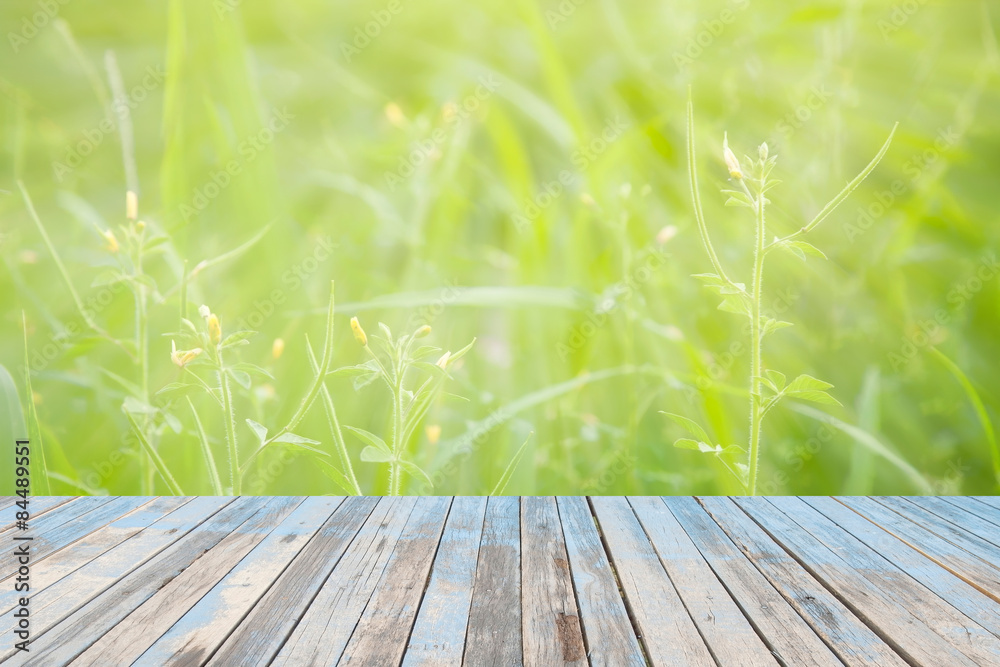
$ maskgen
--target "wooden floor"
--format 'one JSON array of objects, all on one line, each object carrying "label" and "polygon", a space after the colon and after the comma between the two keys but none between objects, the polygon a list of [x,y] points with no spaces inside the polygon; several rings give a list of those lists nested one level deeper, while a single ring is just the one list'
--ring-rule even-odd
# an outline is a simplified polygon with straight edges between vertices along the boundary
[{"label": "wooden floor", "polygon": [[353,665],[771,665],[1000,666],[1000,498],[783,498],[582,497],[262,498],[86,497],[31,500],[33,545],[30,654],[13,652],[13,574],[14,498],[0,498],[0,539],[5,541],[0,570],[0,659],[6,665]]}]

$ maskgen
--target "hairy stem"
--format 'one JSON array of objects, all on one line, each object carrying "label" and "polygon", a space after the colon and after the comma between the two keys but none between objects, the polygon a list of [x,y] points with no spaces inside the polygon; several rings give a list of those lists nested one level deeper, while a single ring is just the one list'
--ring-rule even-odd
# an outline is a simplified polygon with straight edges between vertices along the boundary
[{"label": "hairy stem", "polygon": [[224,417],[226,424],[226,431],[231,482],[231,495],[240,495],[242,490],[242,476],[238,460],[238,453],[235,429],[235,415],[233,409],[232,399],[228,376],[223,363],[221,349],[218,353],[219,368],[218,372],[220,391],[222,396]]},{"label": "hairy stem", "polygon": [[401,494],[401,472],[399,464],[403,437],[402,414],[403,410],[402,401],[403,396],[402,381],[402,368],[397,370],[394,391],[394,398],[393,415],[394,419],[393,434],[393,458],[390,464],[390,495],[397,496]]},{"label": "hairy stem", "polygon": [[750,380],[750,418],[749,463],[747,490],[750,496],[755,495],[758,472],[761,424],[763,416],[759,397],[760,391],[761,361],[761,298],[764,260],[765,218],[764,213],[765,199],[762,193],[756,197],[756,228],[754,258],[754,271],[752,287],[752,301],[751,350],[752,354]]}]

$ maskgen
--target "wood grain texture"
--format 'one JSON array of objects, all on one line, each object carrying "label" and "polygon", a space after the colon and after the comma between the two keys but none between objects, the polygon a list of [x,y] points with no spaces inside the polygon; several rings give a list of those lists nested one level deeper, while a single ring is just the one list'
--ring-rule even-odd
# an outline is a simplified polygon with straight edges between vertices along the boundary
[{"label": "wood grain texture", "polygon": [[430,577],[406,651],[403,663],[404,667],[441,667],[461,664],[463,655],[487,504],[487,499],[480,497],[457,497],[453,502]]},{"label": "wood grain texture", "polygon": [[777,543],[773,540],[729,498],[701,497],[699,502],[744,554],[847,666],[904,667],[908,664],[886,643],[836,597],[832,594]]},{"label": "wood grain texture", "polygon": [[750,622],[764,639],[775,655],[787,665],[840,665],[840,661],[771,584],[743,555],[726,534],[693,498],[665,498],[664,502],[698,548],[716,575],[739,605]]},{"label": "wood grain texture", "polygon": [[931,559],[941,567],[962,579],[996,601],[1000,602],[1000,571],[961,548],[914,522],[869,498],[857,497],[839,497],[838,501],[867,520]]},{"label": "wood grain texture", "polygon": [[282,522],[304,499],[295,497],[267,498],[266,505],[167,583],[73,661],[79,667],[99,667],[117,662],[131,664],[193,607],[250,552],[268,537],[278,523]]},{"label": "wood grain texture", "polygon": [[563,534],[555,497],[526,497],[521,500],[521,546],[522,598],[521,602],[523,662],[526,667],[546,667],[552,665],[586,666],[586,653]]},{"label": "wood grain texture", "polygon": [[403,657],[442,534],[452,500],[447,497],[421,497],[417,502],[368,603],[338,663],[342,665],[398,665]]},{"label": "wood grain texture", "polygon": [[926,665],[951,665],[969,667],[975,663],[935,632],[925,623],[921,609],[909,606],[898,599],[894,593],[891,580],[874,582],[845,559],[847,549],[836,546],[832,549],[808,532],[768,501],[761,498],[734,498],[735,502],[767,532],[769,536],[791,553],[799,563],[838,597],[848,608],[873,629],[902,657],[913,664]]},{"label": "wood grain texture", "polygon": [[237,498],[176,542],[102,592],[54,627],[33,639],[31,658],[23,664],[35,667],[64,664],[72,660],[187,568],[196,560],[264,508],[270,499],[264,498]]},{"label": "wood grain texture", "polygon": [[778,665],[776,660],[726,590],[697,548],[670,511],[659,497],[631,497],[628,501],[643,527],[660,562],[669,576],[715,659],[721,664],[760,665]]},{"label": "wood grain texture", "polygon": [[[167,548],[195,530],[205,521],[231,503],[231,498],[195,498],[177,510],[162,517],[145,529],[59,580],[31,598],[33,635],[37,638],[91,600],[123,579]],[[4,617],[0,623],[5,634],[11,630],[8,617]],[[0,660],[9,656],[8,647],[4,646],[0,648]]]},{"label": "wood grain texture", "polygon": [[491,497],[488,501],[470,611],[468,634],[463,664],[478,666],[501,666],[510,667],[522,664],[520,548],[520,503],[517,497]]},{"label": "wood grain texture", "polygon": [[616,580],[586,499],[581,497],[559,497],[557,501],[574,586],[581,615],[581,622],[591,665],[645,667],[646,661],[620,594]]},{"label": "wood grain texture", "polygon": [[591,503],[628,607],[642,637],[648,658],[653,665],[682,665],[703,666],[714,665],[714,661],[689,614],[661,563],[658,556],[626,499],[622,497],[593,497]]},{"label": "wood grain texture", "polygon": [[890,558],[871,549],[799,498],[792,497],[786,498],[776,497],[769,501],[829,547],[837,548],[845,562],[865,576],[874,571],[878,574],[869,580],[882,586],[891,587],[893,598],[912,609],[917,609],[928,626],[973,660],[988,664],[1000,655],[1000,639],[917,580],[913,574]]},{"label": "wood grain texture", "polygon": [[891,534],[864,519],[844,505],[829,497],[819,498],[803,498],[802,501],[835,523],[873,551],[888,560],[911,577],[994,635],[1000,638],[1000,609],[993,600],[943,568],[936,562]]},{"label": "wood grain texture", "polygon": [[[0,647],[0,664],[7,665],[259,666],[340,665],[735,665],[966,666],[1000,664],[1000,504],[993,498],[666,498],[662,497],[458,498],[441,497],[107,498],[32,498],[33,517],[31,653],[14,653],[13,643]],[[14,600],[12,558],[0,583],[0,633],[12,636]]]},{"label": "wood grain texture", "polygon": [[874,500],[961,548],[967,552],[979,558],[992,567],[1000,567],[1000,548],[988,541],[964,529],[928,510],[901,497],[876,497]]},{"label": "wood grain texture", "polygon": [[398,540],[417,502],[415,498],[382,498],[329,576],[272,664],[276,666],[289,667],[304,664],[330,665],[337,663],[371,597]]},{"label": "wood grain texture", "polygon": [[[247,616],[208,661],[208,665],[269,665],[313,603],[317,594],[361,528],[369,520],[380,499],[371,497],[348,498],[324,524]],[[375,520],[380,521],[384,519],[383,513]]]}]

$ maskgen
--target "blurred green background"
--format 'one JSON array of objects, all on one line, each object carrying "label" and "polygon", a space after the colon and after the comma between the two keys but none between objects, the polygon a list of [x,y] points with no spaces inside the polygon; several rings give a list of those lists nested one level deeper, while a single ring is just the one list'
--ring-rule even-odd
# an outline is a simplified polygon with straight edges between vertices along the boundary
[{"label": "blurred green background", "polygon": [[[115,261],[98,231],[125,224],[125,188],[138,189],[140,218],[171,240],[145,267],[151,277],[149,398],[156,409],[157,447],[187,493],[210,492],[187,404],[152,394],[179,377],[165,333],[178,330],[180,273],[262,236],[248,248],[196,274],[188,287],[188,318],[208,303],[228,333],[244,326],[261,331],[238,355],[274,374],[237,393],[241,457],[254,449],[245,417],[277,427],[295,410],[311,377],[303,339],[320,340],[330,279],[337,288],[335,366],[365,361],[346,324],[356,314],[370,332],[384,321],[398,334],[430,322],[430,343],[454,351],[477,338],[408,449],[436,480],[435,493],[488,493],[530,433],[534,432],[506,490],[517,494],[736,493],[741,490],[716,458],[671,447],[684,432],[659,411],[683,413],[707,425],[718,442],[746,444],[749,349],[741,318],[716,310],[718,300],[689,276],[711,269],[694,226],[685,165],[685,101],[693,88],[702,196],[713,240],[737,279],[749,282],[754,222],[745,209],[724,207],[723,131],[738,154],[752,154],[763,140],[778,157],[769,224],[775,235],[795,231],[868,162],[897,120],[901,128],[880,167],[810,238],[829,259],[773,255],[765,277],[765,308],[796,324],[766,339],[764,366],[828,379],[843,407],[781,405],[765,421],[760,490],[767,493],[997,493],[1000,472],[992,423],[1000,417],[1000,279],[998,275],[1000,134],[996,8],[980,2],[626,2],[603,0],[298,2],[187,0],[101,3],[15,0],[0,4],[0,359],[25,393],[22,311],[26,318],[33,397],[54,493],[139,493],[142,489],[122,404],[138,382],[135,366],[119,346],[80,332],[83,320],[19,193],[23,181],[83,302],[97,303],[95,320],[115,338],[134,336],[134,302],[126,289],[108,294],[99,279]],[[307,453],[275,449],[256,458],[247,486],[257,493],[340,493]],[[348,378],[328,381],[342,422],[382,434],[389,428],[390,397],[378,384],[356,391]],[[135,168],[126,167],[106,64],[110,50],[120,66],[134,140]],[[359,461],[361,441],[347,437],[355,469],[366,493],[386,492],[385,466]],[[195,399],[218,460],[225,459],[224,420],[207,395]],[[331,446],[325,418],[317,403],[297,431]]]}]

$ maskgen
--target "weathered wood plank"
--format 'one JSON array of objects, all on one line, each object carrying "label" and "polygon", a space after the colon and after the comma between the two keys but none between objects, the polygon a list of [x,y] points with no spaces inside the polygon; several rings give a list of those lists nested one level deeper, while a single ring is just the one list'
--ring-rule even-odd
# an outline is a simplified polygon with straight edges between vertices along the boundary
[{"label": "weathered wood plank", "polygon": [[941,498],[945,501],[977,516],[991,523],[995,526],[994,531],[1000,531],[1000,508],[996,508],[982,502],[976,498],[961,496],[949,496]]},{"label": "weathered wood plank", "polygon": [[469,665],[518,666],[522,664],[520,552],[520,503],[517,497],[490,497],[488,501],[471,606],[464,664]]},{"label": "weathered wood plank", "polygon": [[369,602],[339,660],[338,665],[398,665],[403,657],[442,534],[452,500],[448,497],[421,497],[418,501],[398,541]]},{"label": "weathered wood plank", "polygon": [[110,501],[53,528],[40,527],[33,541],[33,550],[36,563],[74,542],[137,510],[143,506],[153,501],[155,497],[113,497]]},{"label": "weathered wood plank", "polygon": [[[34,521],[57,508],[79,499],[79,497],[51,496],[28,496],[28,511],[30,515],[30,522],[33,528]],[[12,497],[5,497],[12,499],[12,504],[0,510],[0,538],[6,537],[8,532],[14,530],[17,512],[24,511],[16,504],[22,500],[17,496]]]},{"label": "weathered wood plank", "polygon": [[893,535],[931,559],[941,567],[962,579],[980,591],[1000,602],[1000,572],[960,547],[869,498],[859,497],[838,497],[836,500]]},{"label": "weathered wood plank", "polygon": [[914,504],[903,498],[891,497],[875,497],[876,501],[949,541],[994,567],[1000,564],[1000,548],[980,538],[933,513],[924,508]]},{"label": "weathered wood plank", "polygon": [[671,498],[662,499],[701,553],[726,589],[775,654],[785,665],[841,665],[840,661],[810,627],[750,562],[694,498]]},{"label": "weathered wood plank", "polygon": [[437,667],[461,664],[463,654],[487,503],[487,499],[482,497],[459,497],[454,500],[433,566],[428,586],[420,606],[403,662],[404,667]]},{"label": "weathered wood plank", "polygon": [[[207,664],[222,667],[230,665],[261,666],[269,665],[296,626],[315,602],[316,595],[366,522],[373,520],[372,513],[380,501],[373,497],[354,497],[346,499],[294,559],[277,580],[226,640]],[[386,518],[384,512],[373,518],[376,523]],[[325,607],[325,613],[329,618],[331,608]]]},{"label": "weathered wood plank", "polygon": [[801,500],[828,518],[872,550],[886,559],[994,635],[1000,638],[1000,610],[995,601],[950,572],[918,550],[862,517],[844,505],[829,497],[819,498],[802,498]]},{"label": "weathered wood plank", "polygon": [[647,663],[630,621],[586,499],[572,496],[558,498],[557,502],[574,586],[580,611],[580,617],[590,662],[595,666],[615,666],[644,667]]},{"label": "weathered wood plank", "polygon": [[[164,497],[147,504],[106,526],[101,527],[72,544],[71,548],[58,551],[43,559],[33,553],[32,592],[35,597],[53,584],[80,568],[118,544],[133,536],[165,515],[190,501],[189,497]],[[13,583],[11,579],[0,580],[0,616],[4,616],[12,610],[15,605]],[[38,566],[40,560],[43,564]]]},{"label": "weathered wood plank", "polygon": [[102,667],[113,663],[131,664],[193,607],[248,554],[268,537],[277,525],[302,503],[302,497],[274,497],[259,511],[221,540],[119,622],[73,661],[77,667]]},{"label": "weathered wood plank", "polygon": [[[336,664],[368,603],[409,517],[418,501],[414,498],[382,498],[341,558],[280,650],[273,663],[274,667],[291,667],[304,664],[329,665]],[[219,665],[238,664],[219,661]],[[269,664],[266,660],[258,664]]]},{"label": "weathered wood plank", "polygon": [[698,500],[710,515],[744,554],[846,665],[881,667],[904,667],[908,664],[874,632],[773,540],[729,498],[703,497]]},{"label": "weathered wood plank", "polygon": [[971,496],[969,497],[988,505],[993,508],[1000,509],[1000,496]]},{"label": "weathered wood plank", "polygon": [[657,554],[626,499],[622,497],[592,497],[591,502],[628,607],[641,635],[650,662],[654,665],[714,665],[714,661],[689,614],[662,565]]},{"label": "weathered wood plank", "polygon": [[969,511],[955,506],[942,498],[934,497],[907,497],[906,500],[915,505],[931,512],[982,541],[1000,549],[1000,528],[996,524]]},{"label": "weathered wood plank", "polygon": [[722,665],[737,664],[749,666],[764,665],[777,665],[777,661],[758,635],[677,520],[659,497],[630,497],[628,501],[649,538],[657,556],[715,659]]},{"label": "weathered wood plank", "polygon": [[907,571],[902,569],[893,561],[865,546],[862,542],[808,505],[802,499],[794,497],[775,497],[770,499],[771,504],[776,507],[830,548],[835,548],[845,561],[883,589],[890,588],[892,598],[911,609],[918,609],[926,624],[969,657],[980,663],[988,656],[986,664],[1000,656],[1000,639],[919,582]]},{"label": "weathered wood plank", "polygon": [[231,571],[227,574],[179,620],[133,663],[131,667],[159,667],[163,665],[185,666],[203,664],[249,612],[343,501],[341,497],[308,497],[291,513]]},{"label": "weathered wood plank", "polygon": [[521,591],[523,663],[527,667],[547,667],[557,665],[583,666],[587,664],[585,648],[563,534],[555,497],[523,497],[521,501]]},{"label": "weathered wood plank", "polygon": [[131,572],[48,631],[33,639],[31,657],[25,664],[34,667],[65,664],[72,660],[187,568],[196,560],[265,507],[270,498],[238,498],[139,568]]},{"label": "weathered wood plank", "polygon": [[[102,496],[100,497],[82,497],[76,498],[69,502],[61,504],[42,514],[36,515],[32,511],[32,517],[29,522],[30,526],[29,532],[34,535],[42,535],[54,530],[60,526],[114,500],[111,496]],[[20,532],[11,523],[6,530],[0,532],[0,539],[7,539],[16,532]]]},{"label": "weathered wood plank", "polygon": [[[33,636],[38,637],[130,573],[179,540],[203,522],[229,504],[232,500],[206,497],[194,499],[176,511],[156,521],[152,525],[49,586],[31,599]],[[0,633],[7,634],[11,629],[6,616],[0,622]],[[0,653],[0,660],[6,656]]]},{"label": "weathered wood plank", "polygon": [[830,548],[766,500],[761,498],[734,498],[735,502],[768,533],[770,537],[791,553],[802,566],[821,582],[898,653],[911,664],[972,667],[975,663],[925,623],[923,610],[906,602],[894,593],[893,586],[898,577],[882,578],[886,568],[877,562],[861,570],[844,558],[850,559],[849,549],[839,545]]}]

